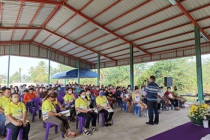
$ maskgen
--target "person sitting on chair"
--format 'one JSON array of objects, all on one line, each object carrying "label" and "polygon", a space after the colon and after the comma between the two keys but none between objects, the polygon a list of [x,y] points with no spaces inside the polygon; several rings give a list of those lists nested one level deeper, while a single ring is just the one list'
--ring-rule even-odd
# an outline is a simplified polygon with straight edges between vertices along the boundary
[{"label": "person sitting on chair", "polygon": [[178,106],[178,101],[175,97],[173,93],[171,92],[171,88],[169,87],[167,87],[167,90],[164,95],[165,95],[167,99],[169,99],[172,105],[174,106],[175,110],[178,110],[176,111],[180,110]]},{"label": "person sitting on chair", "polygon": [[26,119],[26,108],[24,104],[25,103],[19,102],[19,100],[20,98],[18,93],[13,93],[11,97],[11,101],[12,100],[5,108],[6,122],[6,127],[11,129],[12,131],[12,140],[17,140],[17,139],[20,129],[23,129],[23,140],[28,140],[28,136],[30,129],[30,125],[28,121]]},{"label": "person sitting on chair", "polygon": [[108,88],[105,94],[107,98],[110,103],[110,104],[113,109],[113,106],[116,102],[116,97],[115,99],[114,95],[110,90],[110,88]]},{"label": "person sitting on chair", "polygon": [[128,111],[128,112],[132,112],[133,110],[133,103],[131,99],[131,97],[129,91],[126,90],[128,89],[124,89],[124,90],[121,94],[122,101],[126,103]]},{"label": "person sitting on chair", "polygon": [[42,111],[43,117],[43,121],[47,123],[51,123],[59,126],[60,127],[60,131],[64,134],[66,138],[72,138],[77,136],[77,133],[72,131],[70,128],[67,117],[63,116],[61,113],[56,113],[56,108],[54,102],[55,102],[57,97],[57,93],[53,92],[49,94],[48,94],[44,100],[43,104],[42,105]]},{"label": "person sitting on chair", "polygon": [[9,88],[4,87],[2,88],[3,94],[4,95],[0,97],[0,119],[1,123],[0,128],[1,132],[0,130],[0,138],[5,138],[6,133],[5,120],[6,122],[5,109],[6,105],[10,103],[11,99],[10,94],[11,96],[11,89]]},{"label": "person sitting on chair", "polygon": [[121,105],[122,103],[121,94],[122,92],[121,87],[117,87],[116,89],[116,93],[115,91],[114,95],[117,101],[118,105]]},{"label": "person sitting on chair", "polygon": [[143,102],[146,104],[147,104],[146,94],[147,94],[145,90],[145,86],[141,86],[141,88],[139,92],[141,94]]},{"label": "person sitting on chair", "polygon": [[181,104],[181,108],[185,108],[184,107],[185,102],[187,102],[187,100],[179,95],[178,90],[176,85],[174,88],[174,89],[173,93],[175,97]]},{"label": "person sitting on chair", "polygon": [[76,114],[75,107],[75,101],[76,99],[73,93],[73,89],[72,88],[68,88],[66,89],[67,93],[66,95],[65,93],[64,99],[65,103],[67,106],[66,110],[67,109],[70,110],[70,121],[73,121],[74,123]]},{"label": "person sitting on chair", "polygon": [[94,99],[93,101],[94,95],[92,95],[90,89],[87,88],[86,91],[86,98],[88,102],[90,108],[94,108]]},{"label": "person sitting on chair", "polygon": [[139,89],[136,85],[135,88],[135,90],[132,96],[133,104],[137,104],[137,106],[141,107],[141,111],[145,110],[146,108],[147,110],[147,105],[143,103],[142,99],[141,98],[141,94],[139,93]]},{"label": "person sitting on chair", "polygon": [[24,94],[24,96],[23,100],[26,105],[26,106],[33,107],[34,105],[34,103],[32,99],[37,97],[34,93],[34,89],[32,88],[30,88],[28,93]]},{"label": "person sitting on chair", "polygon": [[157,97],[158,95],[158,102],[157,100],[158,105],[158,109],[159,111],[162,103],[162,107],[164,104],[164,108],[163,109],[167,110],[168,104],[169,104],[169,100],[165,97],[163,91],[162,93],[162,88],[164,87],[159,87]]},{"label": "person sitting on chair", "polygon": [[83,90],[81,90],[79,95],[81,95],[76,99],[75,103],[75,107],[77,112],[77,116],[80,117],[84,117],[86,119],[85,124],[85,128],[83,132],[84,134],[90,136],[88,135],[92,135],[91,134],[89,130],[91,120],[92,121],[92,125],[91,130],[93,132],[97,132],[96,125],[97,113],[94,112],[94,110],[90,109],[88,102],[86,98],[86,92]]},{"label": "person sitting on chair", "polygon": [[[105,126],[110,126],[113,124],[111,123],[112,117],[114,113],[111,106],[110,105],[106,97],[105,95],[104,97],[104,93],[103,89],[100,89],[99,94],[99,95],[96,99],[96,103],[100,113],[104,113],[105,121]],[[111,110],[111,112],[107,112],[110,110]]]}]

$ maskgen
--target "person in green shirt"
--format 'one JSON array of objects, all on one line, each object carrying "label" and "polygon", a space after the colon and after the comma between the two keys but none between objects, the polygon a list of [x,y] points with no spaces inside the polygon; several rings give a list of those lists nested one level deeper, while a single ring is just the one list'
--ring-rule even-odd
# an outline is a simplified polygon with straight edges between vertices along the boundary
[{"label": "person in green shirt", "polygon": [[175,97],[181,104],[181,108],[184,108],[184,105],[187,100],[179,95],[178,90],[176,85],[174,88],[174,89],[173,93]]}]

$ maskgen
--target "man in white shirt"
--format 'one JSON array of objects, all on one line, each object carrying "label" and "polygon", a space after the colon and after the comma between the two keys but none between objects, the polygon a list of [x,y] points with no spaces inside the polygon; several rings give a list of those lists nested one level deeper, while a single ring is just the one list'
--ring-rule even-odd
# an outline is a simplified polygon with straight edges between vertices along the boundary
[{"label": "man in white shirt", "polygon": [[159,89],[158,94],[158,109],[159,111],[162,104],[162,109],[165,110],[166,109],[166,105],[167,107],[169,103],[169,100],[165,97],[163,89],[162,85]]},{"label": "man in white shirt", "polygon": [[142,96],[142,99],[145,104],[147,104],[147,99],[146,98],[147,92],[143,89],[145,89],[145,86],[141,86],[141,88],[139,92]]}]

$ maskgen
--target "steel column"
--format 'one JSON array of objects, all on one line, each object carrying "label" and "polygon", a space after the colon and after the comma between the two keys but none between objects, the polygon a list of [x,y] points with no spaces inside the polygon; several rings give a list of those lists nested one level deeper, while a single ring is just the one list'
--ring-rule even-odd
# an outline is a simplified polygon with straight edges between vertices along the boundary
[{"label": "steel column", "polygon": [[133,55],[133,47],[134,46],[130,45],[130,80],[131,90],[135,89],[134,88],[134,68]]},{"label": "steel column", "polygon": [[50,83],[50,76],[51,70],[50,66],[51,56],[51,52],[52,51],[48,50],[48,58],[49,62],[48,65],[49,63],[48,68],[48,86]]},{"label": "steel column", "polygon": [[195,50],[196,54],[196,63],[197,79],[198,95],[198,99],[200,103],[204,100],[203,91],[203,86],[202,71],[202,66],[201,53],[200,38],[200,29],[198,25],[196,26],[195,27],[195,48],[196,52]]},{"label": "steel column", "polygon": [[10,60],[11,48],[11,44],[9,45],[9,49],[8,62],[8,67],[7,80],[7,87],[9,87],[10,79]]},{"label": "steel column", "polygon": [[80,60],[78,60],[78,84],[80,84]]},{"label": "steel column", "polygon": [[97,71],[98,75],[97,80],[97,85],[100,86],[100,54],[98,54],[97,67]]}]

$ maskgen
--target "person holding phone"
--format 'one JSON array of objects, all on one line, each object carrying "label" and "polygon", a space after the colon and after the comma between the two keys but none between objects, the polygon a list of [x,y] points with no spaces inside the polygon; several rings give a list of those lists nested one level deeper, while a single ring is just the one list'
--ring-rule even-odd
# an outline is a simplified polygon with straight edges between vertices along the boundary
[{"label": "person holding phone", "polygon": [[64,134],[66,138],[72,138],[76,137],[78,133],[72,131],[70,128],[67,117],[64,116],[63,117],[61,113],[56,113],[56,108],[54,102],[55,102],[57,97],[57,93],[53,92],[49,94],[48,94],[44,100],[43,105],[42,103],[42,107],[43,121],[46,122],[47,122],[58,125],[60,127],[60,131]]},{"label": "person holding phone", "polygon": [[[77,112],[77,116],[82,117],[84,117],[86,120],[85,124],[85,128],[83,132],[86,135],[90,136],[91,134],[89,130],[89,128],[93,132],[97,132],[96,125],[97,113],[94,112],[94,110],[90,109],[89,104],[86,98],[86,92],[83,90],[82,90],[79,95],[81,95],[76,99],[75,103],[75,107]],[[92,119],[92,127],[90,128],[90,123]]]},{"label": "person holding phone", "polygon": [[10,128],[12,131],[12,140],[17,140],[18,135],[21,128],[23,129],[23,138],[24,140],[28,140],[28,136],[30,129],[30,125],[28,121],[26,119],[26,108],[24,103],[20,102],[19,101],[20,98],[18,93],[14,92],[11,97],[11,101],[12,100],[5,108],[5,109],[6,123],[5,123],[7,128]]}]

